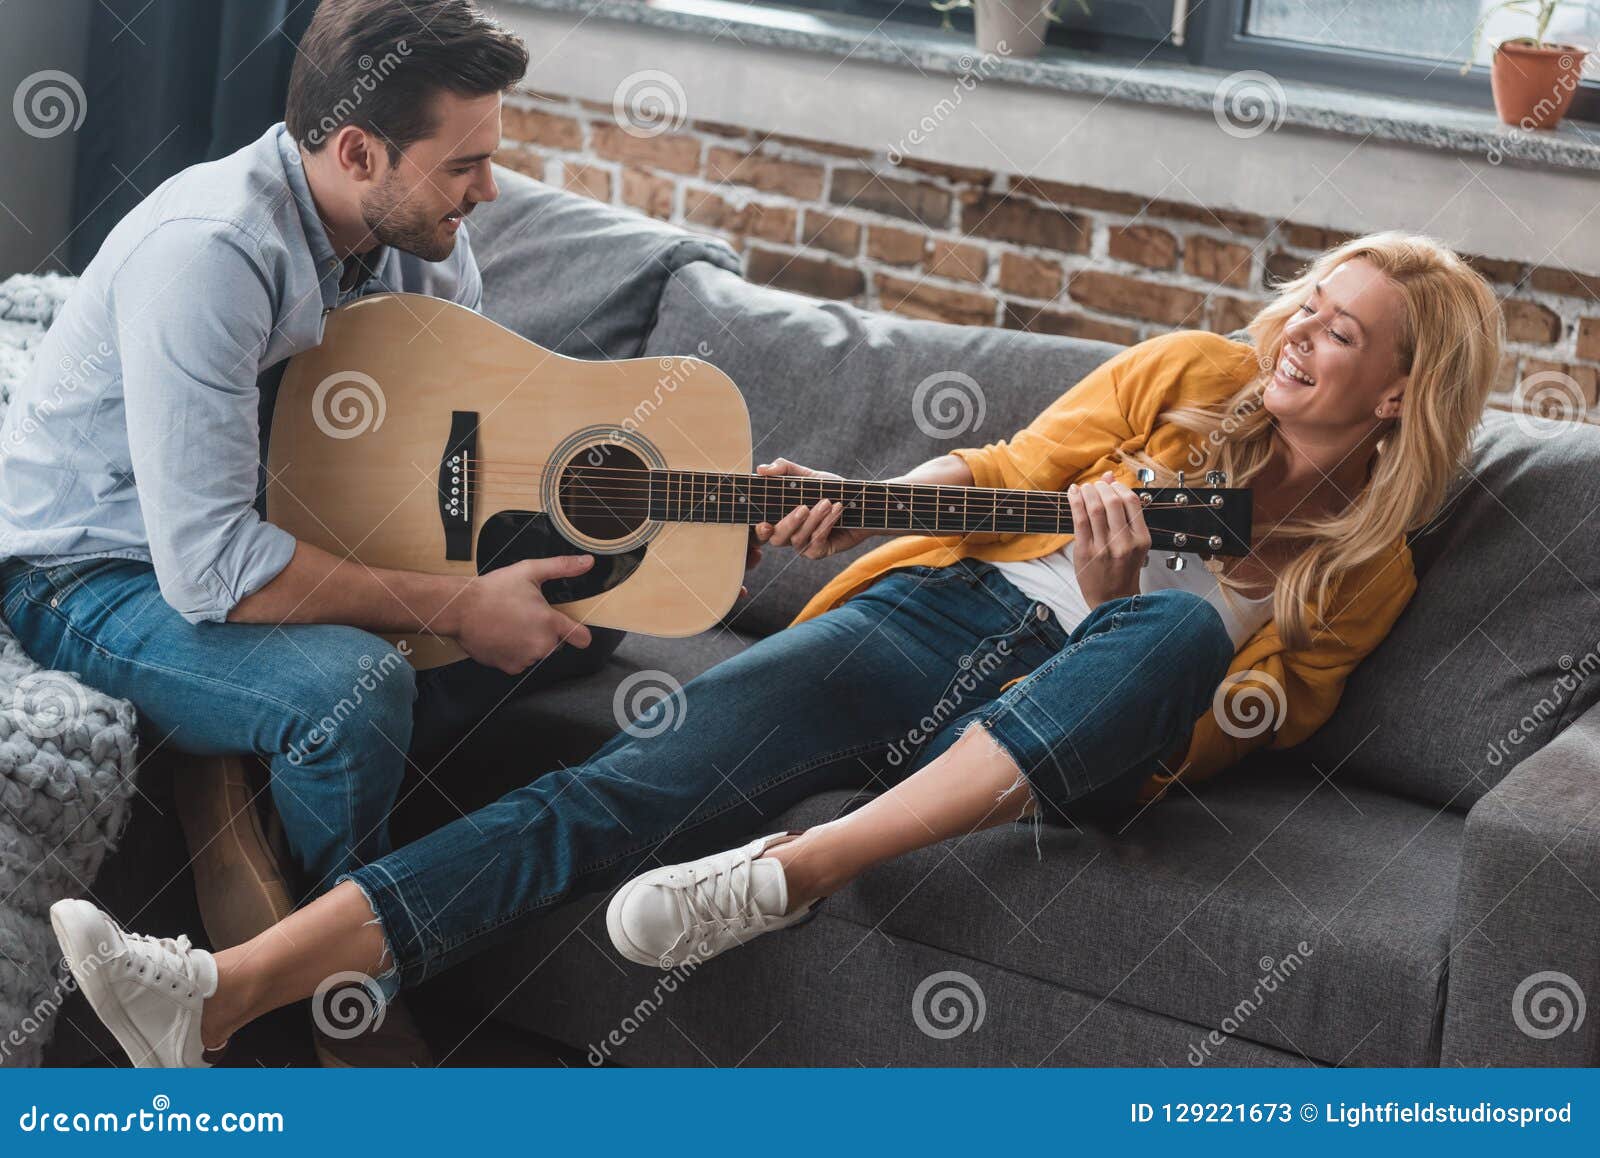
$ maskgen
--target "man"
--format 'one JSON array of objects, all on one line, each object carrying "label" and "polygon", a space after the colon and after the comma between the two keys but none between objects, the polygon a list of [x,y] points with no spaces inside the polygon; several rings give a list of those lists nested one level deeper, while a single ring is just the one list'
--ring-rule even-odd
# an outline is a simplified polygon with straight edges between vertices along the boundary
[{"label": "man", "polygon": [[[591,632],[546,604],[539,583],[585,569],[587,557],[527,561],[470,579],[370,568],[300,541],[264,519],[260,498],[274,384],[287,358],[320,343],[326,311],[368,294],[391,291],[432,294],[478,310],[483,293],[464,219],[498,195],[489,159],[499,144],[501,97],[526,72],[524,45],[462,0],[324,0],[299,47],[284,120],[237,154],[183,171],[156,189],[112,231],[46,338],[0,432],[0,610],[31,656],[136,705],[148,738],[201,754],[254,753],[270,762],[271,793],[293,858],[311,894],[390,849],[388,823],[417,729],[457,734],[514,691],[595,666],[618,642],[615,633]],[[472,659],[417,675],[377,633],[425,630],[456,639]]]}]

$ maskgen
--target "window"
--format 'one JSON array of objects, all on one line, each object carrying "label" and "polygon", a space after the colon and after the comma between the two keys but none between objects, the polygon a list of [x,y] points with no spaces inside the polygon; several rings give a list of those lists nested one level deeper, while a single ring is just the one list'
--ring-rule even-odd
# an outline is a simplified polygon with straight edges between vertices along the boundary
[{"label": "window", "polygon": [[[1396,54],[1450,63],[1458,67],[1472,51],[1474,29],[1498,0],[1414,0],[1398,4],[1391,0],[1362,0],[1315,2],[1304,0],[1255,0],[1248,7],[1245,29],[1248,35],[1318,46]],[[1600,11],[1570,6],[1558,10],[1547,33],[1548,40],[1593,45],[1600,39]],[[1489,17],[1474,58],[1478,64],[1488,65],[1498,41],[1531,34],[1535,26],[1531,16],[1502,10]]]},{"label": "window", "polygon": [[[1258,68],[1286,79],[1356,88],[1412,98],[1492,108],[1487,66],[1499,41],[1533,34],[1535,21],[1523,12],[1497,12],[1488,18],[1474,53],[1473,29],[1496,5],[1496,0],[1234,0],[1190,0],[1196,9],[1205,8],[1204,30],[1193,56],[1197,62],[1225,69]],[[1593,48],[1600,40],[1600,11],[1569,3],[1556,11],[1546,38]],[[1578,93],[1568,116],[1585,120],[1600,120],[1600,86],[1589,80]],[[1465,77],[1459,70],[1470,54],[1475,65]],[[1599,76],[1592,63],[1586,75]]]},{"label": "window", "polygon": [[[1498,12],[1487,21],[1467,76],[1459,70],[1473,50],[1473,29],[1497,0],[1089,0],[1086,15],[1075,0],[1055,0],[1061,21],[1050,28],[1049,45],[1128,59],[1191,63],[1229,71],[1257,68],[1280,78],[1487,109],[1493,108],[1487,67],[1498,41],[1533,33],[1533,19],[1518,12]],[[874,20],[937,27],[942,19],[926,0],[786,0],[789,6],[845,12]],[[1600,9],[1573,2],[1558,9],[1546,37],[1591,48],[1600,43]],[[1588,76],[1568,116],[1600,122],[1600,60],[1591,60]],[[971,10],[957,9],[948,14],[951,24],[970,34]],[[1174,26],[1187,28],[1181,45],[1173,41]]]}]

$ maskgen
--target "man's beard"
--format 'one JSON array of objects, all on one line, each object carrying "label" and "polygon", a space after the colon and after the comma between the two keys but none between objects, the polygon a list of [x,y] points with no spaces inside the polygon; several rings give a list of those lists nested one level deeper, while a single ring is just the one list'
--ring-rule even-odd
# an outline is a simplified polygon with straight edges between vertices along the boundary
[{"label": "man's beard", "polygon": [[370,233],[379,243],[431,262],[442,261],[450,255],[455,245],[455,236],[441,230],[441,220],[426,212],[406,205],[398,192],[386,181],[362,204],[363,220]]}]

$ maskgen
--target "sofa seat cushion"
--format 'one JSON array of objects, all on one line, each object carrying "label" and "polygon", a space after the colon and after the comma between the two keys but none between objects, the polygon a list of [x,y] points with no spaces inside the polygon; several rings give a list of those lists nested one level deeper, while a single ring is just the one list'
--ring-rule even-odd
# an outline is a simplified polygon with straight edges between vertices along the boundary
[{"label": "sofa seat cushion", "polygon": [[[831,916],[858,924],[861,944],[887,934],[1192,1023],[1194,1048],[1204,1052],[1212,1029],[1323,1062],[1374,1065],[1437,1064],[1462,816],[1323,777],[1308,769],[1254,762],[1226,774],[1197,793],[1170,798],[1146,810],[1119,835],[1046,827],[1037,846],[1027,826],[1007,826],[933,846],[873,870],[823,905]],[[803,827],[838,815],[849,793],[813,797],[770,828]],[[1077,1055],[1069,1025],[1060,1034],[1067,1057]],[[1170,1057],[1167,1065],[1193,1064],[1193,1058]],[[800,932],[793,952],[807,952]]]},{"label": "sofa seat cushion", "polygon": [[[425,999],[447,1007],[453,1035],[467,1034],[489,1017],[569,1045],[590,1065],[739,1067],[784,1066],[874,1067],[879,1066],[999,1067],[1048,1066],[1149,1066],[1161,1059],[1182,1069],[1198,1032],[1188,1023],[897,937],[863,936],[861,926],[821,911],[814,920],[687,971],[664,972],[621,962],[609,945],[602,897],[561,910],[495,953],[479,956],[429,982]],[[1201,1063],[1215,1066],[1306,1067],[1300,1055],[1231,1036]]]},{"label": "sofa seat cushion", "polygon": [[638,357],[656,317],[661,291],[674,270],[694,262],[738,269],[738,257],[726,243],[552,187],[517,172],[495,166],[500,198],[477,208],[470,218],[470,238],[484,279],[484,315],[560,355],[588,359],[613,359]]}]

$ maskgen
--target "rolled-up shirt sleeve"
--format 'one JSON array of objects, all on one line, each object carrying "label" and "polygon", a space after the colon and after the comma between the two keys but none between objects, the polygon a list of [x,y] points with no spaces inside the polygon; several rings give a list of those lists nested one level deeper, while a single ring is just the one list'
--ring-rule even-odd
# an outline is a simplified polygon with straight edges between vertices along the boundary
[{"label": "rolled-up shirt sleeve", "polygon": [[289,563],[296,545],[292,534],[263,520],[254,507],[259,465],[257,374],[275,317],[270,285],[252,255],[252,239],[231,225],[182,219],[162,225],[133,252],[111,281],[111,305],[117,328],[128,436],[135,484],[157,580],[164,599],[190,623],[222,622],[237,602],[266,584]]}]

